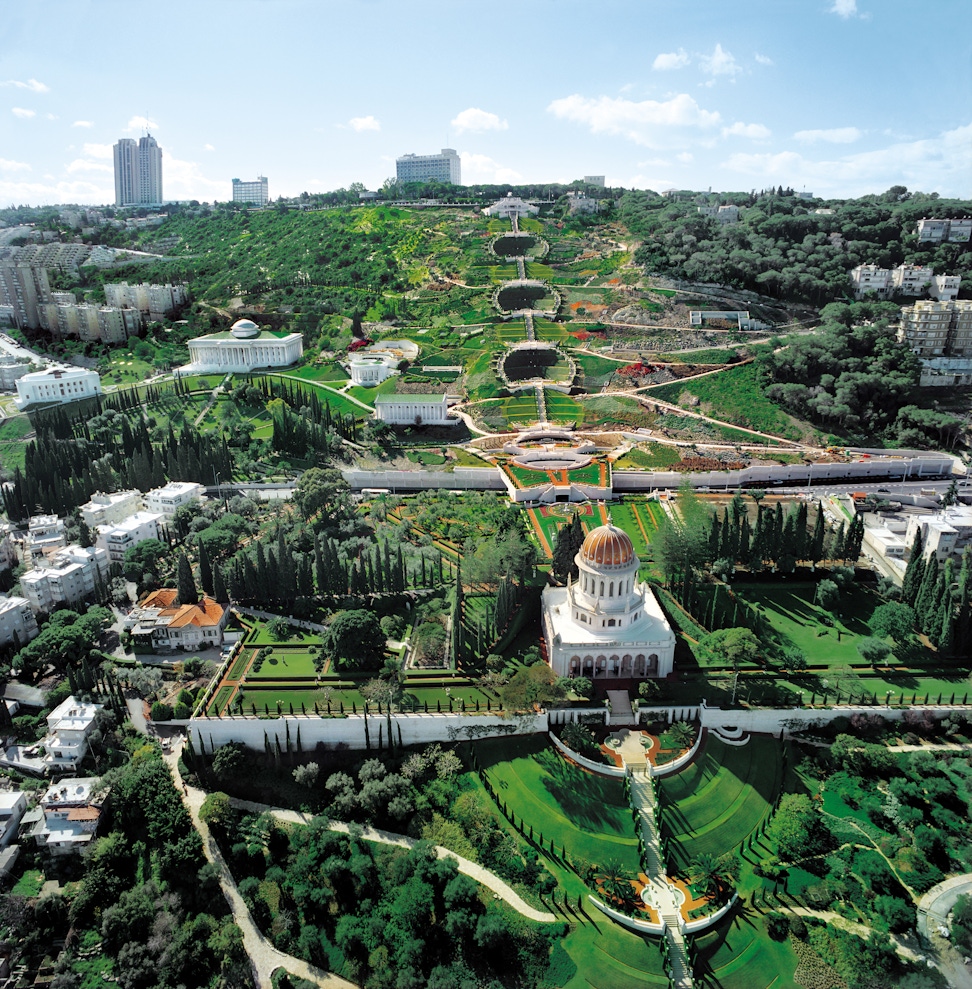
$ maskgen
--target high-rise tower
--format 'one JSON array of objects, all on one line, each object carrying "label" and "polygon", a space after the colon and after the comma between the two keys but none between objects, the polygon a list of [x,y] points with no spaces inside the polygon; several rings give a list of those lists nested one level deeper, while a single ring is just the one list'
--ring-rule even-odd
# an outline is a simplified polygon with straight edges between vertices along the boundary
[{"label": "high-rise tower", "polygon": [[162,151],[154,137],[149,134],[136,141],[130,138],[120,139],[114,146],[115,203],[120,206],[137,205],[155,205],[163,203],[162,174]]}]

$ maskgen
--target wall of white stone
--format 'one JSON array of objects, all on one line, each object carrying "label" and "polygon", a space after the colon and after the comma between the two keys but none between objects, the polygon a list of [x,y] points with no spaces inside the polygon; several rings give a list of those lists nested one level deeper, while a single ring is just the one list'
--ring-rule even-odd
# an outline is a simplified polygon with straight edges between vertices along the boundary
[{"label": "wall of white stone", "polygon": [[[267,743],[273,746],[276,738],[282,749],[286,750],[288,729],[291,749],[297,746],[298,731],[301,751],[311,751],[320,743],[330,746],[343,744],[355,749],[365,749],[365,719],[361,714],[343,717],[296,716],[275,718],[235,717],[211,718],[193,718],[188,725],[195,746],[202,745],[207,752],[233,741],[239,742],[256,751],[264,751]],[[457,742],[487,737],[538,733],[547,731],[547,713],[503,717],[498,715],[466,714],[394,714],[392,720],[395,743],[400,739],[405,744],[421,744],[433,742]],[[387,746],[387,721],[384,715],[372,714],[367,718],[371,747],[377,748],[380,733],[383,746]]]}]

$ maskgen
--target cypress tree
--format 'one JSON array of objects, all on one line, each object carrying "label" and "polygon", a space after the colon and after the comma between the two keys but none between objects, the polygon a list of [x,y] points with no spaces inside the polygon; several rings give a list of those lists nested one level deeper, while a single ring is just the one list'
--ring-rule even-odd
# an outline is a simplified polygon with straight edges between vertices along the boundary
[{"label": "cypress tree", "polygon": [[199,600],[199,596],[188,560],[184,552],[180,552],[178,558],[177,595],[176,603],[180,605],[197,604]]},{"label": "cypress tree", "polygon": [[825,539],[826,533],[823,510],[820,501],[818,501],[814,529],[810,542],[808,552],[808,557],[814,566],[820,562],[824,555]]},{"label": "cypress tree", "polygon": [[917,598],[923,579],[926,566],[926,562],[923,553],[923,541],[922,532],[920,526],[916,531],[902,585],[902,599],[904,603],[913,606]]},{"label": "cypress tree", "polygon": [[199,539],[199,564],[200,584],[204,592],[210,595],[214,595],[214,577],[213,570],[204,541]]},{"label": "cypress tree", "polygon": [[916,598],[914,606],[916,617],[916,624],[919,629],[926,630],[933,614],[937,607],[938,602],[935,594],[939,578],[939,565],[936,557],[932,555],[927,562],[920,589]]},{"label": "cypress tree", "polygon": [[217,602],[225,602],[229,600],[222,569],[217,565],[213,570],[213,596]]}]

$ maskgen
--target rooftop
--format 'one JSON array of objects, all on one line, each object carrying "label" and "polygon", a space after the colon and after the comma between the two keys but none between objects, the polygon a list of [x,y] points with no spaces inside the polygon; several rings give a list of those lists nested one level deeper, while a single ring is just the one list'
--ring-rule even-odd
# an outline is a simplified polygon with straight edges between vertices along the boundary
[{"label": "rooftop", "polygon": [[448,396],[445,394],[393,394],[391,395],[380,395],[375,398],[375,405],[384,405],[415,402],[420,403],[443,403],[447,402]]},{"label": "rooftop", "polygon": [[238,342],[265,341],[275,341],[284,340],[290,337],[300,335],[286,331],[262,330],[254,334],[242,337],[237,333],[230,330],[205,335],[195,339],[208,341],[217,340],[232,340]]},{"label": "rooftop", "polygon": [[152,592],[142,601],[137,610],[139,624],[144,627],[152,625],[162,625],[172,628],[177,628],[192,625],[203,627],[215,627],[219,625],[224,615],[224,609],[214,600],[204,596],[198,605],[180,605],[176,603],[178,592],[171,587]]}]

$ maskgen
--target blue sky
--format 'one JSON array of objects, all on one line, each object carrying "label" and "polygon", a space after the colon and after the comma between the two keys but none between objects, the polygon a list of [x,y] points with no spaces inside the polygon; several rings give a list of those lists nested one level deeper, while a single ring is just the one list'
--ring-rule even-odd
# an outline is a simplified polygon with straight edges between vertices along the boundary
[{"label": "blue sky", "polygon": [[605,174],[609,184],[629,187],[743,190],[781,184],[827,196],[854,196],[898,185],[972,199],[972,2],[963,0],[649,0],[490,0],[192,0],[7,0],[0,25],[0,204],[112,201],[111,145],[121,136],[139,136],[147,123],[164,150],[165,198],[230,199],[230,179],[269,176],[271,196],[330,190],[359,180],[373,189],[394,172],[395,156],[453,146],[462,154],[463,182],[569,181],[585,174]]}]

